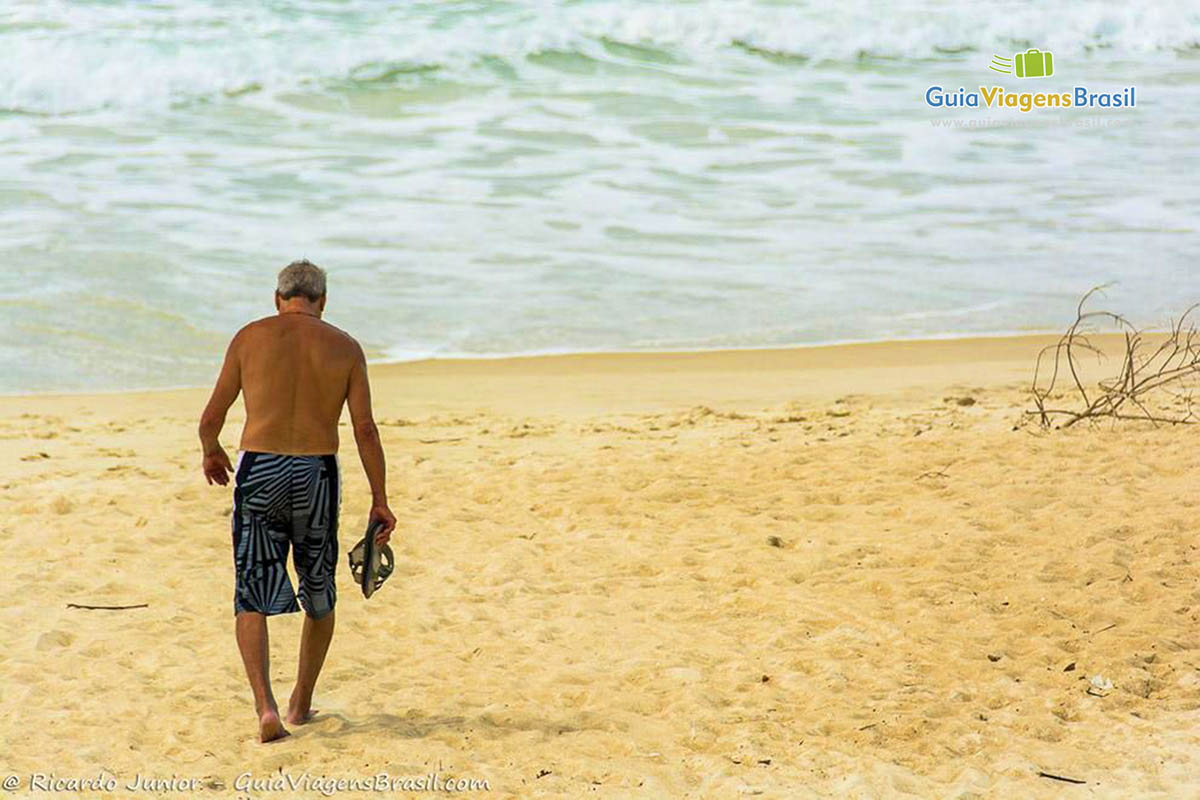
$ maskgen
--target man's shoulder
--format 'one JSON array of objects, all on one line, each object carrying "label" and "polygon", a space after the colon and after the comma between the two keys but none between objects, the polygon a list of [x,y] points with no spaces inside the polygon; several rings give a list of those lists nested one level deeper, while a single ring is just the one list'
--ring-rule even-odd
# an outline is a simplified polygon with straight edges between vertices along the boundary
[{"label": "man's shoulder", "polygon": [[270,317],[264,317],[245,324],[235,333],[231,340],[231,346],[237,346],[248,338],[253,336],[264,324],[269,322]]},{"label": "man's shoulder", "polygon": [[[320,332],[318,341],[323,341],[325,346],[331,346],[352,356],[356,356],[362,352],[362,348],[354,337],[345,331],[321,319],[317,328]],[[242,345],[248,341],[253,342],[260,333],[265,334],[280,324],[278,315],[271,315],[247,323],[233,336],[232,345],[236,347]]]},{"label": "man's shoulder", "polygon": [[247,323],[240,328],[235,337],[252,332],[276,321],[277,316],[271,315],[254,320]]},{"label": "man's shoulder", "polygon": [[322,324],[332,340],[346,347],[348,351],[357,352],[362,349],[356,339],[347,332],[340,328],[322,320]]}]

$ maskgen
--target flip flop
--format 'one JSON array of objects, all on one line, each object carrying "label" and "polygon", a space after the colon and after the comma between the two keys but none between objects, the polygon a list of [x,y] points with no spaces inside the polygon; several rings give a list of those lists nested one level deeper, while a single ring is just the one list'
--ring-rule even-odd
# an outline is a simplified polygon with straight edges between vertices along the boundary
[{"label": "flip flop", "polygon": [[384,522],[376,521],[370,525],[363,539],[353,547],[348,555],[349,565],[355,581],[360,587],[365,598],[371,597],[374,592],[379,589],[394,570],[394,555],[389,545],[376,546],[375,539],[378,533],[384,527]]}]

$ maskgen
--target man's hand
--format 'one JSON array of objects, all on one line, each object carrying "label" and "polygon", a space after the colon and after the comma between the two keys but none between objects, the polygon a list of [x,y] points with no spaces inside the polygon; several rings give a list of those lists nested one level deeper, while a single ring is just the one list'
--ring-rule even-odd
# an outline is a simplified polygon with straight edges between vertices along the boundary
[{"label": "man's hand", "polygon": [[227,454],[219,445],[216,450],[204,456],[203,461],[203,471],[209,485],[215,484],[223,486],[227,485],[229,481],[228,473],[233,472],[233,467]]},{"label": "man's hand", "polygon": [[377,535],[375,539],[377,546],[381,546],[387,543],[396,525],[396,519],[386,502],[373,504],[369,516],[369,526],[377,521],[384,523],[384,526]]}]

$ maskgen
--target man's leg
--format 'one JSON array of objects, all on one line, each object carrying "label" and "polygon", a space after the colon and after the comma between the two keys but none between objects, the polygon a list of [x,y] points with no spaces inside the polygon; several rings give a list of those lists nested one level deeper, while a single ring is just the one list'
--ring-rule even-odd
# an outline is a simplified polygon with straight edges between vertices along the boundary
[{"label": "man's leg", "polygon": [[267,742],[287,736],[270,685],[267,615],[300,611],[286,568],[290,539],[288,478],[291,459],[287,456],[250,451],[240,454],[235,479],[232,527],[236,580],[234,598],[236,638],[253,693],[260,724],[260,739]]},{"label": "man's leg", "polygon": [[297,681],[289,702],[287,721],[292,724],[303,724],[313,716],[311,705],[316,683],[324,662],[334,631],[336,596],[335,574],[338,551],[337,533],[340,498],[340,478],[336,456],[329,455],[308,457],[293,475],[302,480],[304,500],[298,515],[293,507],[293,553],[299,588],[299,600],[306,613],[300,645]]},{"label": "man's leg", "polygon": [[324,662],[333,635],[335,614],[332,610],[318,620],[306,615],[300,645],[297,681],[289,702],[289,708],[286,719],[290,724],[302,724],[308,721],[313,713],[311,706],[315,685]]},{"label": "man's leg", "polygon": [[267,742],[287,736],[288,732],[280,720],[277,705],[270,685],[269,666],[269,642],[266,618],[263,614],[252,612],[241,612],[236,615],[236,638],[254,696],[256,712],[260,721],[260,737],[262,742]]}]

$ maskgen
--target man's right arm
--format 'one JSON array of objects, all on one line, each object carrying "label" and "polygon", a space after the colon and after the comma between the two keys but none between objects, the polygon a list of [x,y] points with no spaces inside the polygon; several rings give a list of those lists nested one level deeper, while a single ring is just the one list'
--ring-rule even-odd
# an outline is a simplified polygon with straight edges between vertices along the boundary
[{"label": "man's right arm", "polygon": [[358,452],[372,492],[371,521],[379,520],[385,524],[384,531],[376,538],[379,544],[387,542],[396,524],[396,520],[388,505],[386,486],[386,471],[385,458],[378,429],[373,418],[366,360],[361,348],[356,346],[357,351],[356,360],[349,376],[347,399]]},{"label": "man's right arm", "polygon": [[236,399],[241,390],[241,372],[238,348],[242,334],[240,330],[229,345],[221,371],[209,401],[201,416],[198,430],[203,452],[202,469],[209,484],[228,485],[229,474],[235,470],[227,454],[220,444],[219,437],[225,422],[228,409]]}]

